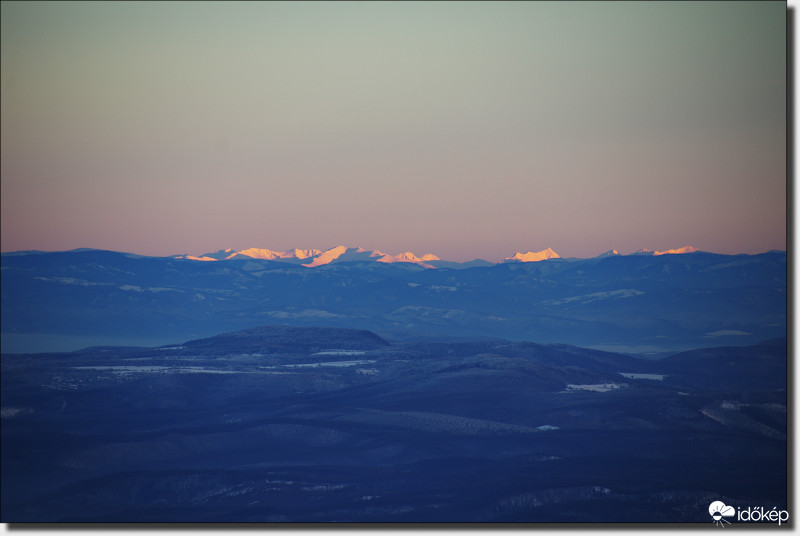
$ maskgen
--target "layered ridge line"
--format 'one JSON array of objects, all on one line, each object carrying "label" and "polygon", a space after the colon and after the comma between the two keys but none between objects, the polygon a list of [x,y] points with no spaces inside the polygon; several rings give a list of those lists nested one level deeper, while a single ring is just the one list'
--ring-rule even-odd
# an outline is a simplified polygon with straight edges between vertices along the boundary
[{"label": "layered ridge line", "polygon": [[[326,250],[314,249],[293,249],[282,251],[260,248],[249,248],[238,250],[229,248],[196,256],[187,254],[173,256],[173,258],[207,262],[235,259],[256,259],[289,262],[312,268],[338,262],[378,262],[387,264],[398,263],[407,263],[430,269],[467,263],[445,261],[438,256],[430,253],[419,256],[409,250],[395,255],[376,250],[369,250],[358,247],[350,247],[339,245]],[[499,263],[527,263],[554,260],[575,260],[575,258],[562,258],[552,247],[537,251],[517,252],[512,256],[503,258]],[[700,252],[698,248],[688,245],[683,247],[661,251],[643,248],[629,254],[639,256],[651,256],[685,254]],[[623,256],[617,249],[611,249],[593,258],[601,258]],[[494,264],[486,260],[488,264]]]}]

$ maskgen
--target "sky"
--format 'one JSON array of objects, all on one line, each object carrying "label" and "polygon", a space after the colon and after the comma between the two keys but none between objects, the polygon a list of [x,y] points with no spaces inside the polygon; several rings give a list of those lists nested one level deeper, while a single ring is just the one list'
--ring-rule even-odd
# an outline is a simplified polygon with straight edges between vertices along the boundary
[{"label": "sky", "polygon": [[435,254],[446,260],[498,259],[550,247],[564,257],[591,257],[613,248],[625,254],[643,248],[663,250],[689,245],[720,253],[753,253],[786,248],[786,8],[785,2],[167,2],[4,2],[0,3],[2,92],[0,99],[0,243],[2,251],[101,248],[149,255],[200,254],[226,248],[329,248],[340,245],[398,253]]}]

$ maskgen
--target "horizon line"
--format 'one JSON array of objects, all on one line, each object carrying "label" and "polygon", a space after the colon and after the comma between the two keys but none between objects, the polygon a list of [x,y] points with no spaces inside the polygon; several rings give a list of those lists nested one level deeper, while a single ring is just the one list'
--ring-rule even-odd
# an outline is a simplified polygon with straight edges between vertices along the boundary
[{"label": "horizon line", "polygon": [[[787,253],[787,249],[779,249],[773,248],[756,253],[719,253],[687,246],[665,250],[653,250],[646,248],[640,248],[629,253],[624,253],[614,248],[606,250],[596,255],[585,257],[574,256],[562,257],[550,247],[536,251],[530,250],[526,252],[519,250],[512,255],[494,261],[479,257],[464,261],[454,261],[439,257],[435,260],[422,260],[421,257],[436,254],[428,253],[418,256],[410,251],[405,251],[395,254],[387,253],[381,250],[337,245],[327,249],[311,248],[291,248],[287,250],[274,250],[267,248],[226,248],[204,253],[197,256],[187,253],[181,253],[166,255],[155,255],[103,248],[81,247],[65,250],[42,250],[38,249],[0,250],[1,255],[28,254],[69,253],[87,251],[102,251],[126,254],[152,258],[170,258],[192,260],[199,262],[208,261],[233,260],[225,258],[218,259],[204,256],[212,254],[230,252],[231,256],[238,255],[256,260],[272,260],[276,262],[284,262],[289,259],[312,260],[327,252],[340,248],[345,248],[344,252],[355,250],[360,253],[373,253],[376,262],[381,258],[397,258],[409,253],[418,259],[417,261],[393,260],[382,262],[401,262],[413,264],[436,262],[463,264],[476,261],[488,262],[493,264],[537,262],[548,260],[586,260],[608,256],[647,256],[678,255],[694,253],[704,253],[727,256],[751,256],[774,252]],[[297,251],[318,252],[303,258],[291,256],[282,258],[278,257],[269,259],[249,256],[240,252],[254,249],[280,254],[287,254]],[[521,259],[528,255],[546,254],[548,252],[554,255],[526,261]]]}]

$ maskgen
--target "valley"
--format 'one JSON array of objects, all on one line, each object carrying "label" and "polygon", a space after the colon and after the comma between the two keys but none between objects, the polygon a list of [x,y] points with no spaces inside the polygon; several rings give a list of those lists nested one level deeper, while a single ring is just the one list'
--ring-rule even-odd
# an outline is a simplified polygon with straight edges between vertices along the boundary
[{"label": "valley", "polygon": [[787,506],[786,341],[778,339],[747,347],[711,348],[651,359],[562,345],[496,340],[391,343],[369,331],[270,325],[157,348],[103,347],[58,354],[5,354],[2,358],[2,517],[4,521],[443,522],[707,522],[709,502]]}]

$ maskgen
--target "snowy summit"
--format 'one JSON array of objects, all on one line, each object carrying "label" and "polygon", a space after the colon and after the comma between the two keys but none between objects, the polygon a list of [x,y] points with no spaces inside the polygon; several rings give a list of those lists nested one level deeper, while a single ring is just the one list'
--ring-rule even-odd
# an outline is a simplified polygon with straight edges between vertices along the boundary
[{"label": "snowy summit", "polygon": [[[314,249],[293,249],[285,251],[277,251],[260,248],[249,248],[240,250],[226,249],[198,256],[188,255],[177,255],[172,258],[199,261],[215,261],[235,259],[253,259],[281,261],[312,268],[333,263],[354,262],[406,263],[432,269],[443,267],[466,266],[470,263],[455,263],[442,261],[440,257],[430,253],[419,256],[410,251],[407,251],[394,255],[375,250],[340,245],[326,250]],[[536,262],[563,258],[550,247],[540,251],[516,252],[513,256],[504,258],[501,262],[507,263],[524,262],[522,263]],[[642,249],[630,254],[649,256],[692,253],[700,250],[692,246],[685,246],[680,248],[661,251]],[[594,258],[622,256],[619,251],[612,249]],[[566,261],[578,260],[574,258],[567,258]]]},{"label": "snowy summit", "polygon": [[526,253],[517,252],[513,257],[504,258],[505,261],[534,262],[543,261],[543,260],[560,258],[558,254],[550,248],[536,252],[529,251]]}]

